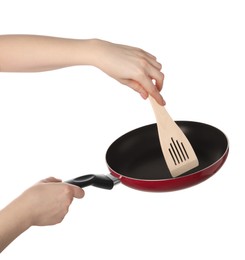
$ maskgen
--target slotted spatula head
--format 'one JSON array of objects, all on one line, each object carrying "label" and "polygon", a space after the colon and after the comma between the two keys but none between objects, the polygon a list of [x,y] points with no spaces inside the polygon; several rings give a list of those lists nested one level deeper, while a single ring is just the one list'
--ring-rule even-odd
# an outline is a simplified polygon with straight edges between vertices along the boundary
[{"label": "slotted spatula head", "polygon": [[172,176],[176,177],[198,166],[199,164],[197,157],[190,143],[185,135],[182,131],[170,116],[164,106],[160,106],[152,97],[149,97],[156,119],[159,138],[160,143],[163,154],[167,165]]}]

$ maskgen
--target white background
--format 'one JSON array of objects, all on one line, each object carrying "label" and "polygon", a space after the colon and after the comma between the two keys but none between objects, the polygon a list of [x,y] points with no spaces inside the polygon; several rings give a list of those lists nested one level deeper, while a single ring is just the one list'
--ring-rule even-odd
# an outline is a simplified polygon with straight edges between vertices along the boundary
[{"label": "white background", "polygon": [[[120,184],[110,191],[89,187],[85,189],[86,195],[83,200],[74,200],[69,213],[61,224],[50,227],[33,227],[19,237],[1,254],[1,259],[57,259],[61,258],[96,259],[175,259],[245,259],[244,244],[244,199],[245,195],[244,180],[244,126],[243,102],[245,47],[244,35],[245,15],[242,0],[222,1],[215,0],[197,1],[186,0],[152,1],[73,0],[65,1],[48,0],[36,1],[0,0],[0,34],[22,33],[27,34],[39,34],[75,38],[99,38],[114,42],[140,47],[154,54],[162,64],[165,77],[163,95],[167,103],[166,107],[175,120],[190,120],[204,122],[220,128],[229,138],[230,152],[226,162],[220,171],[207,181],[188,189],[167,193],[150,193],[137,191]],[[149,102],[141,100],[140,96],[93,67],[74,67],[56,71],[32,74],[0,73],[0,208],[4,206],[35,182],[51,175],[65,180],[88,173],[108,174],[105,157],[108,146],[121,135],[135,128],[155,122]]]}]

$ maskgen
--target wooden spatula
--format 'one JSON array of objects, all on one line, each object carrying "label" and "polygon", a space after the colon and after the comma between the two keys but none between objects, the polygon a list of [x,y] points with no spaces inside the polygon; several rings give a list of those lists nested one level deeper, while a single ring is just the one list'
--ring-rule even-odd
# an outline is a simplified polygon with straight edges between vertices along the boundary
[{"label": "wooden spatula", "polygon": [[184,173],[189,170],[194,168],[198,166],[199,164],[197,157],[190,143],[185,135],[179,127],[170,116],[164,106],[159,105],[152,97],[149,97],[156,119],[159,138],[162,151],[167,165],[172,176],[176,177]]}]

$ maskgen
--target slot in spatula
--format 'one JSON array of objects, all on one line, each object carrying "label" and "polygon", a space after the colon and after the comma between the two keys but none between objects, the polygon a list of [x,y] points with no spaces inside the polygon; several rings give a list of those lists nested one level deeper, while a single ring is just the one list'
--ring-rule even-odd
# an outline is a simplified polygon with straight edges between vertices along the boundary
[{"label": "slot in spatula", "polygon": [[182,131],[170,116],[164,106],[159,105],[152,97],[149,97],[156,119],[159,138],[160,143],[161,147],[165,160],[170,172],[173,177],[177,177],[182,174],[198,166],[199,164],[197,157],[190,143],[185,135]]}]

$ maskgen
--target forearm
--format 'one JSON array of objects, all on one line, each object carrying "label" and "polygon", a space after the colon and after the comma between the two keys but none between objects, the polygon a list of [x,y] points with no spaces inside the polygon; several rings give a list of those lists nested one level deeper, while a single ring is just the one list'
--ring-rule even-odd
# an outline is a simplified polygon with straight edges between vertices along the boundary
[{"label": "forearm", "polygon": [[68,211],[69,207],[73,200],[73,198],[82,198],[84,195],[84,191],[78,187],[70,184],[64,183],[61,180],[51,177],[39,182],[28,189],[2,210],[0,212],[0,253],[13,241],[21,234],[32,226],[41,226],[54,225],[60,223],[64,218]]},{"label": "forearm", "polygon": [[16,200],[11,203],[6,207],[0,211],[0,253],[13,241],[20,235],[30,227],[30,220],[27,214],[28,214],[26,210],[24,209],[23,204],[16,199]]},{"label": "forearm", "polygon": [[164,105],[165,103],[160,93],[163,84],[164,76],[161,71],[162,65],[156,59],[156,57],[141,49],[129,46],[109,42],[97,39],[84,40],[59,38],[55,37],[27,35],[2,35],[0,38],[0,72],[35,72],[51,70],[72,66],[83,65],[90,65],[96,67],[111,77],[123,84],[128,86],[138,92],[145,100],[150,94],[160,105]]},{"label": "forearm", "polygon": [[34,72],[52,70],[70,66],[83,65],[93,65],[94,59],[94,51],[96,43],[96,40],[67,39],[54,37],[31,35],[2,35],[0,38],[0,71],[5,72]]}]

